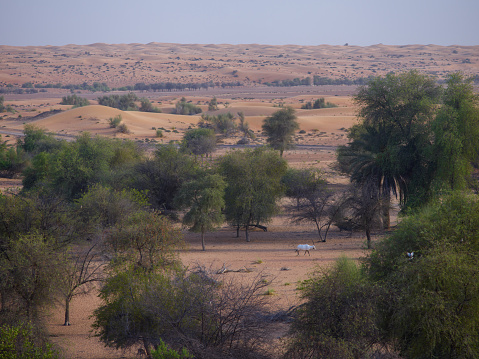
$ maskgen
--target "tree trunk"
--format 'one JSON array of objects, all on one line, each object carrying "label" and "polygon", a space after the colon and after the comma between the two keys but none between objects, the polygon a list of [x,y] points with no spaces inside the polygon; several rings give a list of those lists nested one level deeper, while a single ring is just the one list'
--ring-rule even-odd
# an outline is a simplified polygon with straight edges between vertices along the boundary
[{"label": "tree trunk", "polygon": [[246,224],[245,229],[246,241],[249,242],[250,242],[249,235],[249,229],[248,231],[249,226],[247,225]]},{"label": "tree trunk", "polygon": [[143,338],[143,342],[145,349],[147,357],[147,358],[151,358],[151,354],[150,347],[149,343],[147,339]]},{"label": "tree trunk", "polygon": [[390,209],[391,197],[390,193],[385,195],[384,196],[382,205],[382,209],[383,215],[382,214],[383,220],[383,225],[385,229],[390,229]]},{"label": "tree trunk", "polygon": [[64,326],[70,326],[71,324],[69,320],[70,314],[70,305],[71,297],[69,296],[68,295],[65,299],[65,317]]},{"label": "tree trunk", "polygon": [[321,241],[322,242],[326,242],[326,240],[322,238],[321,233],[321,228],[318,221],[316,220],[314,220],[315,223],[318,231],[318,235]]},{"label": "tree trunk", "polygon": [[240,225],[237,225],[236,230],[236,235],[237,233],[236,238],[238,238],[240,237]]},{"label": "tree trunk", "polygon": [[370,229],[368,228],[366,228],[367,245],[367,249],[370,249],[371,247],[371,236]]},{"label": "tree trunk", "polygon": [[202,231],[201,233],[202,249],[204,252],[205,250],[205,232]]}]

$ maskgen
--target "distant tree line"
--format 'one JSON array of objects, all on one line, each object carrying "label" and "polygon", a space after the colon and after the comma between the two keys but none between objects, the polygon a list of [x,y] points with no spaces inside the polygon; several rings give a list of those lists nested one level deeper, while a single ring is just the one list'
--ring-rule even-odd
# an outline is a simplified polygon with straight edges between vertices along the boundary
[{"label": "distant tree line", "polygon": [[311,80],[311,77],[306,77],[302,79],[298,78],[281,80],[275,80],[271,82],[265,82],[264,85],[276,87],[308,86],[313,85],[317,86],[326,85],[363,85],[367,84],[371,77],[362,77],[354,79],[342,78],[334,79],[326,77],[322,77],[315,75]]},{"label": "distant tree line", "polygon": [[236,87],[243,86],[242,82],[237,81],[233,82],[219,82],[207,81],[209,82],[191,83],[184,83],[162,82],[150,84],[140,83],[135,84],[133,87],[129,86],[123,87],[118,88],[118,90],[126,90],[163,92],[166,91],[191,90],[207,89],[210,88],[220,87],[224,88],[229,87]]},{"label": "distant tree line", "polygon": [[231,82],[219,82],[207,81],[209,82],[185,83],[166,82],[152,83],[153,84],[138,83],[131,85],[111,88],[105,83],[95,82],[91,85],[85,82],[81,84],[63,84],[59,83],[51,84],[34,84],[30,82],[25,83],[20,87],[15,87],[12,85],[8,85],[0,88],[0,93],[12,93],[16,94],[29,93],[37,93],[39,89],[46,89],[53,88],[57,89],[78,90],[97,92],[124,91],[140,91],[167,92],[183,90],[195,90],[219,87],[223,88],[244,86],[241,82],[237,81]]}]

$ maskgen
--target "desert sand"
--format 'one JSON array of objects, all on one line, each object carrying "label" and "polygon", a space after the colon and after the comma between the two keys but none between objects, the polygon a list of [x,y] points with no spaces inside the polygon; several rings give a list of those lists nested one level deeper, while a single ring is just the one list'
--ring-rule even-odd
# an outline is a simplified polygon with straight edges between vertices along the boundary
[{"label": "desert sand", "polygon": [[[207,251],[201,251],[201,241],[199,235],[184,232],[188,248],[180,253],[180,257],[184,264],[193,267],[200,265],[217,270],[224,266],[232,271],[247,268],[253,271],[248,273],[223,273],[224,278],[235,276],[240,280],[253,280],[259,273],[268,275],[274,280],[268,288],[273,290],[275,294],[268,297],[274,309],[287,309],[300,303],[297,289],[299,281],[307,279],[315,271],[326,268],[341,256],[357,259],[367,254],[365,247],[365,238],[360,234],[354,234],[350,238],[348,233],[333,230],[326,243],[317,243],[317,235],[311,226],[287,225],[287,218],[278,218],[268,226],[268,232],[255,231],[250,234],[251,242],[246,243],[243,232],[238,239],[233,228],[224,227],[216,232],[208,233],[206,239]],[[47,325],[51,339],[62,351],[66,358],[96,358],[136,358],[136,350],[126,352],[105,347],[91,333],[92,313],[101,303],[95,291],[86,296],[74,298],[71,307],[71,326],[63,327],[63,307],[58,305],[47,318]],[[273,325],[272,343],[278,345],[278,337],[284,336],[287,330],[287,325]],[[311,255],[296,254],[294,250],[298,244],[311,244],[315,242],[316,250],[311,250]]]},{"label": "desert sand", "polygon": [[443,78],[447,73],[459,71],[476,76],[479,62],[479,46],[454,46],[416,45],[396,46],[379,44],[365,47],[355,46],[303,46],[291,45],[275,46],[256,44],[231,45],[225,44],[217,45],[152,43],[146,44],[111,44],[97,43],[88,45],[44,46],[30,46],[24,47],[0,46],[0,86],[8,84],[19,85],[29,82],[42,84],[51,83],[75,84],[99,82],[105,82],[111,87],[133,85],[137,83],[174,82],[184,83],[199,82],[240,82],[251,85],[278,80],[317,76],[333,78],[352,78],[383,75],[391,71],[405,71],[413,69]]},{"label": "desert sand", "polygon": [[[337,146],[347,143],[347,129],[356,123],[356,108],[351,96],[357,90],[357,86],[329,86],[267,87],[260,85],[267,81],[317,76],[351,79],[414,69],[443,79],[448,73],[459,71],[476,76],[479,68],[479,46],[450,46],[420,45],[398,46],[377,45],[368,47],[323,45],[319,46],[217,45],[150,44],[106,44],[24,47],[0,46],[0,86],[55,83],[70,84],[105,82],[111,87],[169,81],[185,83],[210,81],[221,82],[239,81],[248,86],[229,88],[218,87],[194,91],[160,92],[135,92],[139,97],[146,96],[164,113],[146,113],[120,110],[98,105],[96,99],[104,93],[78,92],[91,101],[91,105],[82,108],[60,105],[61,97],[70,94],[67,90],[51,89],[34,94],[5,94],[5,104],[13,107],[17,113],[0,113],[0,133],[3,139],[12,144],[21,135],[25,124],[32,124],[55,134],[58,138],[73,140],[82,133],[135,140],[147,146],[181,140],[185,130],[196,126],[201,116],[181,116],[171,114],[176,102],[183,96],[207,112],[207,102],[215,95],[219,101],[219,110],[211,114],[242,111],[258,138],[251,145],[263,145],[266,139],[261,134],[261,126],[264,119],[282,106],[295,107],[300,128],[295,137],[296,148],[285,152],[284,157],[292,167],[315,167],[323,169],[332,183],[346,183],[347,179],[339,176],[331,169]],[[342,255],[357,259],[367,254],[362,233],[348,234],[332,228],[326,243],[315,243],[317,249],[309,255],[297,255],[293,249],[299,244],[311,244],[318,241],[315,227],[308,225],[292,225],[285,213],[269,222],[267,232],[255,231],[251,233],[251,243],[245,242],[244,236],[235,239],[235,231],[226,225],[206,237],[207,250],[203,253],[198,235],[183,231],[188,248],[179,253],[181,260],[190,267],[198,264],[213,268],[227,267],[232,270],[251,268],[251,273],[228,273],[223,275],[251,279],[259,273],[271,274],[275,279],[271,286],[275,294],[270,296],[272,304],[284,309],[299,304],[297,284],[319,268],[326,268]],[[63,309],[61,303],[45,317],[51,338],[68,358],[135,358],[136,352],[124,352],[105,348],[91,333],[91,312],[101,304],[95,291],[86,296],[73,299],[71,310],[71,327],[63,327]],[[339,107],[314,110],[302,110],[300,105],[321,97]],[[131,132],[123,135],[109,127],[108,119],[120,115]],[[241,137],[222,138],[214,157],[232,149]],[[21,187],[21,179],[1,179],[0,189]],[[285,334],[286,327],[280,327],[272,335],[273,339]],[[163,138],[156,137],[156,129],[163,129]],[[384,234],[374,233],[373,242]]]}]

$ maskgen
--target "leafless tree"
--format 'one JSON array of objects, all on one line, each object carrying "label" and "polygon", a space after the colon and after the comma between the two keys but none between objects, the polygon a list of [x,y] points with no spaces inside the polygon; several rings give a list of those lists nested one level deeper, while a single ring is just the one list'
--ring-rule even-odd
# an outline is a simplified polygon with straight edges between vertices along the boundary
[{"label": "leafless tree", "polygon": [[343,207],[346,204],[343,191],[337,190],[333,190],[325,185],[311,191],[307,191],[293,199],[291,204],[288,206],[288,210],[291,215],[291,219],[295,223],[307,222],[314,223],[317,229],[319,238],[322,242],[326,242],[327,236],[331,226],[337,218]]},{"label": "leafless tree", "polygon": [[105,253],[103,250],[103,246],[99,239],[85,247],[81,247],[70,249],[67,253],[67,259],[62,286],[62,292],[65,305],[65,315],[64,326],[70,326],[70,305],[71,301],[74,297],[88,294],[94,287],[94,283],[100,281],[104,278],[103,271],[103,267],[106,263]]}]

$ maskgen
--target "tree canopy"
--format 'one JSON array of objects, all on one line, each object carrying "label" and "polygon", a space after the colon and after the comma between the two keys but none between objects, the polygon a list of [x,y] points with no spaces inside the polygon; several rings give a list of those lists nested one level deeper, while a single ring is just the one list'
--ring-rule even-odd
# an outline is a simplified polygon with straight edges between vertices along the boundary
[{"label": "tree canopy", "polygon": [[280,156],[282,157],[284,151],[293,147],[293,139],[294,133],[299,127],[295,113],[295,110],[291,107],[287,107],[277,111],[265,119],[262,128],[267,137],[267,142],[275,149],[280,151]]},{"label": "tree canopy", "polygon": [[219,159],[219,171],[224,176],[227,186],[225,192],[225,219],[238,229],[245,228],[247,241],[249,241],[249,228],[269,221],[278,211],[277,201],[283,195],[283,187],[281,180],[287,168],[287,163],[273,151],[262,148],[257,148],[253,150],[234,151],[225,155]]}]

